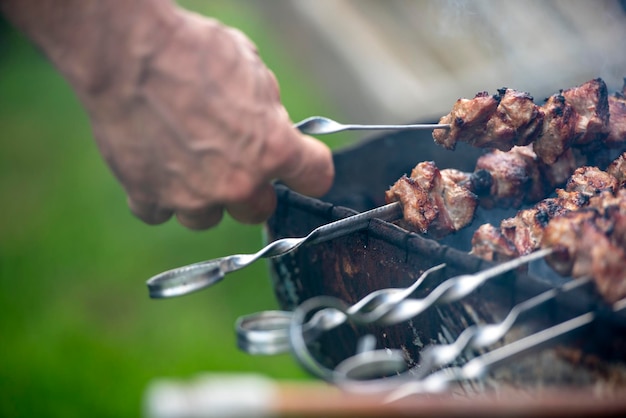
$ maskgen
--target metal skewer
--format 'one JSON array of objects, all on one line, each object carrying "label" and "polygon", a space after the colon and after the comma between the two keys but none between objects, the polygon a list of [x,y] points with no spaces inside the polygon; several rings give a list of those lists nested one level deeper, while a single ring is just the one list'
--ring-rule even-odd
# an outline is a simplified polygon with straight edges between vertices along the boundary
[{"label": "metal skewer", "polygon": [[502,339],[513,327],[522,313],[530,311],[543,304],[555,299],[558,295],[575,290],[591,282],[591,278],[583,278],[566,283],[562,287],[549,290],[515,305],[501,322],[494,324],[486,324],[474,325],[467,328],[451,344],[438,344],[425,347],[420,353],[420,362],[415,366],[401,373],[397,373],[391,378],[380,379],[376,378],[365,381],[351,379],[351,376],[358,376],[360,371],[368,365],[370,373],[376,376],[393,374],[398,367],[391,362],[380,361],[376,364],[368,364],[372,362],[359,353],[343,361],[336,369],[339,373],[340,379],[336,383],[349,392],[372,393],[390,392],[399,388],[402,384],[422,379],[434,370],[457,361],[462,354],[468,349],[477,350],[487,348]]},{"label": "metal skewer", "polygon": [[313,116],[295,124],[295,127],[303,133],[313,135],[319,135],[335,133],[348,130],[423,130],[446,129],[450,128],[450,124],[416,124],[394,125],[374,125],[352,124],[342,124],[331,119],[319,116]]},{"label": "metal skewer", "polygon": [[[388,396],[387,401],[393,402],[413,395],[431,393],[440,393],[448,389],[452,383],[483,378],[491,369],[510,361],[518,356],[541,348],[563,337],[592,323],[596,317],[596,313],[591,311],[535,333],[521,339],[488,352],[471,360],[461,367],[452,367],[440,370],[423,379],[405,383]],[[612,305],[612,311],[616,313],[626,309],[626,299],[623,299]]]},{"label": "metal skewer", "polygon": [[591,278],[583,278],[566,283],[562,288],[551,289],[514,306],[503,320],[496,324],[488,324],[474,325],[465,329],[453,343],[433,345],[424,348],[420,353],[420,364],[414,369],[419,370],[414,377],[423,376],[436,368],[452,363],[467,349],[478,349],[487,347],[494,344],[506,335],[516,322],[521,314],[529,311],[553,299],[561,293],[570,291],[591,282]]},{"label": "metal skewer", "polygon": [[[272,355],[287,352],[291,349],[289,337],[289,329],[294,313],[290,311],[264,311],[239,318],[236,324],[236,329],[238,340],[238,348],[250,354]],[[342,324],[348,319],[348,315],[357,315],[362,311],[368,311],[384,305],[391,306],[409,297],[423,282],[430,274],[445,267],[445,263],[429,268],[410,286],[406,288],[394,288],[380,289],[370,293],[354,304],[346,309],[346,313],[332,308],[326,308],[316,312],[313,316],[303,327],[303,333],[306,341],[311,341],[318,337],[322,332],[328,331]]]},{"label": "metal skewer", "polygon": [[223,279],[226,274],[244,268],[259,259],[279,256],[292,251],[304,244],[315,244],[327,241],[368,227],[370,219],[394,220],[402,217],[402,208],[399,202],[395,202],[380,207],[323,225],[315,229],[303,238],[285,238],[274,241],[255,253],[251,254],[237,254],[196,263],[166,271],[154,276],[147,281],[150,298],[168,298],[188,294],[213,285]]},{"label": "metal skewer", "polygon": [[[367,310],[352,311],[350,307],[343,301],[335,297],[325,296],[314,297],[303,302],[293,313],[289,331],[289,337],[293,354],[304,368],[314,375],[329,381],[340,381],[343,377],[335,371],[329,369],[314,358],[308,349],[309,337],[306,330],[316,318],[315,313],[308,322],[304,320],[313,312],[321,313],[330,308],[339,312],[359,324],[394,325],[416,317],[435,305],[449,303],[460,300],[471,293],[487,281],[532,261],[546,256],[551,253],[552,249],[544,249],[503,263],[474,274],[465,274],[448,279],[438,285],[425,297],[421,299],[404,298],[400,300],[387,303],[382,302],[376,306],[369,306]],[[331,329],[337,326],[330,322],[322,321],[315,327]]]}]

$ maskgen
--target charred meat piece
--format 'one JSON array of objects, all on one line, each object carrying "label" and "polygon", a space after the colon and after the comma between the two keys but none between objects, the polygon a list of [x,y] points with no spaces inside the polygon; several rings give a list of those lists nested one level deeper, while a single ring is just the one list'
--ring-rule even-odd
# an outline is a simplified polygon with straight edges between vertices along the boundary
[{"label": "charred meat piece", "polygon": [[565,100],[575,111],[579,115],[575,131],[576,144],[587,144],[595,141],[599,143],[606,137],[609,131],[609,111],[608,94],[606,85],[602,79],[598,78],[587,82],[579,86],[565,90],[561,93]]},{"label": "charred meat piece", "polygon": [[626,146],[626,82],[622,92],[609,98],[606,83],[598,77],[579,86],[564,90],[549,97],[543,106],[537,106],[529,94],[511,89],[503,88],[498,90],[498,94],[491,96],[486,92],[480,92],[472,99],[458,99],[450,113],[440,119],[439,123],[451,125],[450,130],[438,129],[433,131],[434,141],[448,149],[454,149],[459,140],[478,147],[491,148],[506,151],[515,146],[535,144],[534,150],[541,161],[547,164],[553,164],[572,146],[578,147],[587,152],[596,152],[606,145],[616,148]]},{"label": "charred meat piece", "polygon": [[513,259],[519,255],[514,245],[504,236],[500,230],[491,224],[487,223],[480,226],[475,232],[472,238],[472,254],[489,261],[499,262]]},{"label": "charred meat piece", "polygon": [[[569,192],[559,189],[556,197],[542,200],[531,208],[519,211],[514,217],[505,219],[501,222],[497,242],[491,244],[492,252],[499,255],[495,258],[489,258],[493,261],[510,259],[536,251],[540,248],[544,230],[550,220],[571,211],[575,211],[587,204],[590,199],[578,192]],[[485,237],[478,235],[478,230],[472,240],[472,245],[476,242],[485,247]],[[479,254],[481,250],[473,247],[472,252]],[[503,242],[507,242],[501,249],[497,249]],[[491,236],[495,236],[492,232]]]},{"label": "charred meat piece", "polygon": [[386,193],[386,199],[388,203],[398,201],[402,204],[404,213],[403,220],[415,229],[425,234],[427,233],[434,237],[441,237],[465,227],[472,221],[477,203],[477,195],[457,183],[470,181],[469,176],[457,170],[439,170],[433,162],[421,162],[413,169],[410,177],[405,176],[398,180]]},{"label": "charred meat piece", "polygon": [[544,121],[541,132],[534,145],[534,150],[539,158],[544,162],[548,164],[554,163],[571,145],[575,139],[576,131],[579,117],[572,106],[567,103],[564,96],[559,93],[548,98],[543,108],[544,116]]},{"label": "charred meat piece", "polygon": [[466,99],[462,98],[457,100],[449,114],[441,118],[439,123],[451,125],[450,129],[437,129],[433,131],[433,137],[436,143],[443,146],[447,149],[454,150],[458,141],[467,142],[471,144],[478,143],[485,137],[486,125],[488,121],[494,113],[498,105],[498,98],[491,96],[486,92],[480,92],[472,99]]},{"label": "charred meat piece", "polygon": [[508,152],[496,150],[483,155],[477,160],[476,169],[488,171],[491,175],[492,179],[492,186],[489,194],[480,200],[481,205],[487,208],[496,206],[503,207],[519,207],[523,201],[525,196],[532,185],[532,180],[534,176],[534,171],[537,167],[533,160],[532,156],[527,153],[522,149],[517,149],[522,147],[517,147]]},{"label": "charred meat piece", "polygon": [[611,216],[605,216],[595,208],[590,207],[585,210],[568,213],[551,221],[546,228],[542,243],[543,247],[553,248],[554,252],[547,258],[547,262],[558,272],[564,275],[579,277],[592,276],[599,292],[607,302],[612,303],[626,297],[626,270],[624,266],[626,255],[623,238],[626,234],[626,215],[622,211],[606,209],[611,212]]},{"label": "charred meat piece", "polygon": [[501,150],[508,150],[517,145],[527,145],[533,142],[541,130],[544,115],[540,108],[533,101],[533,97],[527,93],[505,88],[498,90],[499,103],[493,116],[488,120],[484,138],[477,139],[472,142],[475,146],[495,148]]},{"label": "charred meat piece", "polygon": [[[530,253],[539,249],[543,239],[544,231],[550,221],[571,212],[575,212],[584,207],[592,207],[604,214],[606,211],[605,206],[609,206],[626,214],[626,198],[626,189],[619,189],[619,182],[616,177],[611,174],[592,167],[585,166],[577,169],[567,182],[566,189],[557,189],[556,197],[544,199],[528,209],[520,210],[514,217],[502,220],[497,234],[491,230],[476,232],[472,242],[473,247],[472,252],[480,256],[484,256],[490,260],[502,260]],[[626,152],[613,162],[610,166],[614,172],[623,171]],[[494,238],[495,242],[487,243],[487,241]],[[626,243],[626,235],[622,238]]]},{"label": "charred meat piece", "polygon": [[611,175],[617,179],[620,188],[626,187],[626,152],[623,153],[617,158],[608,166],[606,171]]},{"label": "charred meat piece", "polygon": [[532,95],[511,89],[504,88],[499,90],[497,95],[490,96],[485,92],[478,93],[473,99],[459,99],[449,114],[440,119],[440,123],[447,123],[452,124],[450,130],[434,130],[433,135],[435,142],[449,149],[454,149],[458,141],[466,142],[476,147],[493,148],[505,151],[510,150],[513,146],[530,144],[540,133],[543,122],[543,112],[533,101]]},{"label": "charred meat piece", "polygon": [[422,233],[427,233],[430,226],[435,220],[440,212],[431,198],[428,191],[421,187],[416,180],[403,175],[386,193],[386,201],[389,203],[397,201],[401,203],[403,210],[403,219],[412,229],[416,229]]},{"label": "charred meat piece", "polygon": [[528,254],[537,250],[540,246],[544,230],[550,220],[555,217],[565,213],[569,210],[564,205],[565,202],[558,198],[550,198],[542,201],[532,208],[524,210],[518,212],[515,217],[509,218],[502,221],[500,227],[502,233],[512,244],[516,250],[516,256]]},{"label": "charred meat piece", "polygon": [[603,191],[608,190],[614,193],[619,187],[619,181],[612,175],[595,167],[587,166],[577,168],[568,181],[566,187],[566,191],[576,191],[590,197]]},{"label": "charred meat piece", "polygon": [[413,170],[410,176],[401,178],[387,191],[386,198],[388,202],[400,201],[405,209],[404,219],[409,229],[441,237],[451,232],[457,231],[471,222],[476,205],[476,198],[485,208],[498,207],[517,207],[524,202],[531,203],[539,201],[551,190],[565,181],[574,168],[575,160],[569,151],[553,165],[543,164],[533,151],[531,146],[517,146],[507,152],[494,150],[480,157],[473,173],[468,173],[453,169],[438,170],[434,162],[424,162],[417,165]]},{"label": "charred meat piece", "polygon": [[544,195],[534,199],[529,199],[529,202],[537,201],[541,199],[556,187],[563,187],[571,175],[572,175],[576,168],[583,164],[577,160],[572,149],[567,149],[553,164],[546,164],[541,161],[536,162],[538,163],[542,181],[547,185],[547,190],[544,190]]},{"label": "charred meat piece", "polygon": [[623,147],[626,142],[626,78],[622,92],[608,97],[608,103],[610,116],[609,121],[609,132],[605,142],[606,145],[611,148],[616,148]]}]

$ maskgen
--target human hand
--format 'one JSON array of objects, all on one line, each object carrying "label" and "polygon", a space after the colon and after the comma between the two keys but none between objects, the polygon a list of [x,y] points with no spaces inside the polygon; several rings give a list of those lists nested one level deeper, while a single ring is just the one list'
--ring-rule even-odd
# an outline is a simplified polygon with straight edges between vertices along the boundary
[{"label": "human hand", "polygon": [[[130,208],[135,215],[149,224],[162,223],[175,214],[181,224],[193,229],[202,229],[217,225],[225,210],[235,219],[244,223],[259,223],[270,216],[276,205],[274,190],[269,182],[278,178],[296,191],[315,197],[325,193],[331,185],[334,173],[330,151],[323,143],[301,134],[294,128],[280,100],[276,80],[260,59],[253,44],[241,33],[218,22],[177,9],[172,32],[148,59],[119,63],[119,68],[113,68],[115,82],[102,83],[80,90],[79,94],[89,113],[98,145],[104,157],[126,191]],[[133,45],[119,45],[119,48],[133,48]]]}]

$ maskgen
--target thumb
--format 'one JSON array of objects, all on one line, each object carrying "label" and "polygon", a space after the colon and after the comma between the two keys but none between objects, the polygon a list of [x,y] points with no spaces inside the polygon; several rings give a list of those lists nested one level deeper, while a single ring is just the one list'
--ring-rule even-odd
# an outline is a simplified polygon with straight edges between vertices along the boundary
[{"label": "thumb", "polygon": [[318,140],[308,136],[302,135],[294,128],[292,137],[288,139],[295,145],[295,150],[292,155],[282,166],[278,168],[277,177],[280,180],[293,190],[302,194],[317,197],[321,196],[329,190],[332,184],[335,174],[331,150],[325,144]]}]

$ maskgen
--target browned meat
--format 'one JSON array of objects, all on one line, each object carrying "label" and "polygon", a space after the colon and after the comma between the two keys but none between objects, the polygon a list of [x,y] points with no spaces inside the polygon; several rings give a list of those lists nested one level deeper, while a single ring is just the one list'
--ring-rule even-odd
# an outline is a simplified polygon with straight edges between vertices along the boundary
[{"label": "browned meat", "polygon": [[572,106],[567,103],[564,96],[559,93],[548,98],[543,108],[544,114],[544,120],[542,131],[539,136],[534,145],[534,150],[540,159],[547,164],[552,164],[570,147],[575,138],[577,124],[579,117]]},{"label": "browned meat", "polygon": [[495,206],[500,207],[518,207],[522,202],[529,203],[534,203],[544,198],[557,187],[562,187],[577,167],[577,161],[571,149],[567,151],[552,164],[546,164],[541,161],[533,150],[533,145],[527,146],[516,146],[507,152],[495,150],[480,157],[476,165],[476,170],[484,170],[490,173],[492,178],[492,186],[489,194],[481,198],[480,202],[483,207],[490,208]]},{"label": "browned meat", "polygon": [[608,166],[606,171],[611,175],[617,179],[620,188],[626,187],[626,152],[623,153],[617,158]]},{"label": "browned meat", "polygon": [[549,220],[568,211],[565,207],[565,202],[558,198],[550,198],[540,202],[532,208],[520,211],[514,217],[503,220],[500,226],[502,233],[513,245],[516,250],[516,255],[523,255],[528,254],[538,249],[541,243],[543,232]]},{"label": "browned meat", "polygon": [[626,143],[626,82],[622,93],[608,97],[606,84],[598,77],[579,86],[564,90],[549,97],[544,105],[540,107],[533,103],[533,98],[527,93],[505,88],[498,90],[498,94],[491,96],[486,92],[480,92],[472,99],[458,99],[450,113],[440,119],[439,123],[452,125],[449,130],[437,129],[433,131],[434,141],[448,149],[454,149],[458,141],[466,142],[474,146],[508,151],[515,146],[522,146],[535,143],[534,151],[540,160],[547,164],[554,164],[572,145],[587,151],[596,151],[606,145],[613,147],[623,147]]},{"label": "browned meat", "polygon": [[436,143],[441,145],[450,150],[455,149],[457,141],[472,143],[478,142],[485,134],[487,121],[492,117],[498,105],[498,99],[490,95],[486,92],[480,92],[472,99],[466,99],[462,98],[457,100],[449,114],[441,118],[439,123],[452,125],[449,130],[443,129],[437,129],[433,131],[433,137]]},{"label": "browned meat", "polygon": [[560,274],[576,277],[593,277],[594,281],[599,292],[607,302],[612,303],[626,297],[626,270],[624,266],[626,258],[626,249],[623,238],[626,234],[626,215],[617,209],[608,217],[603,215],[595,207],[575,212],[571,212],[552,220],[545,229],[542,246],[554,249],[554,253],[547,257],[547,262]]},{"label": "browned meat", "polygon": [[[626,188],[619,188],[620,183],[614,175],[588,166],[577,169],[567,182],[566,189],[557,189],[556,197],[544,199],[531,208],[519,211],[516,216],[502,221],[499,228],[486,224],[477,229],[472,240],[472,253],[491,261],[500,261],[527,254],[542,248],[550,248],[555,251],[546,259],[553,269],[563,275],[577,277],[589,276],[594,278],[599,291],[609,303],[626,297],[626,205]],[[611,172],[623,175],[625,152],[610,164]]]},{"label": "browned meat", "polygon": [[500,230],[491,224],[487,223],[480,226],[475,232],[472,238],[472,254],[489,261],[505,261],[517,257],[518,253],[513,244],[504,236]]},{"label": "browned meat", "polygon": [[574,158],[569,151],[558,162],[552,165],[543,164],[534,153],[531,146],[517,146],[507,152],[494,150],[480,157],[473,173],[468,173],[452,169],[438,170],[433,162],[420,163],[413,170],[410,177],[403,177],[387,191],[386,198],[388,202],[400,201],[406,209],[404,218],[408,228],[439,237],[458,230],[471,222],[478,198],[481,205],[487,208],[497,207],[517,207],[523,202],[537,202],[556,186],[555,181],[564,182],[566,173],[573,171]]},{"label": "browned meat", "polygon": [[410,178],[405,176],[396,182],[386,193],[387,202],[399,201],[403,205],[404,215],[403,220],[422,233],[427,233],[434,237],[441,237],[458,230],[469,224],[473,218],[477,202],[477,195],[457,183],[468,181],[469,176],[457,170],[439,170],[433,162],[421,162],[412,170]]},{"label": "browned meat", "polygon": [[[490,260],[499,259],[505,259],[530,253],[540,248],[545,228],[551,220],[570,212],[574,212],[584,207],[592,207],[604,214],[608,207],[612,207],[613,211],[620,210],[626,215],[626,199],[620,196],[626,196],[626,189],[619,189],[619,182],[613,175],[595,168],[586,166],[576,169],[567,182],[566,189],[557,189],[555,197],[542,200],[529,209],[520,210],[514,217],[503,220],[497,234],[490,230],[486,233],[477,231],[472,242],[480,246],[471,250],[478,255],[485,254]],[[623,167],[622,163],[626,156],[625,152],[610,165],[614,171],[619,171],[618,167]],[[489,238],[497,241],[490,244],[486,242]],[[626,235],[622,238],[626,243]],[[494,259],[494,253],[499,254]]]},{"label": "browned meat", "polygon": [[589,208],[567,213],[559,217],[553,219],[546,227],[543,235],[542,246],[553,249],[554,253],[547,258],[548,262],[555,271],[562,275],[567,276],[581,277],[591,270],[590,249],[587,245],[596,245],[603,234],[593,228],[585,231],[588,238],[594,241],[588,242],[583,239],[583,225],[590,222],[593,226],[593,221],[598,212]]},{"label": "browned meat", "polygon": [[403,220],[411,226],[411,229],[415,229],[423,233],[427,233],[429,228],[433,221],[437,218],[439,211],[430,197],[428,191],[424,190],[415,180],[404,175],[385,193],[387,203],[398,201],[401,203],[403,210]]},{"label": "browned meat", "polygon": [[[560,187],[564,185],[577,167],[581,165],[577,160],[572,149],[567,149],[553,164],[546,164],[540,161],[538,163],[541,174],[541,177],[548,186],[548,190],[545,191],[544,196],[548,191],[552,191],[556,187]],[[544,197],[542,196],[534,200],[528,200],[531,201],[537,201]]]},{"label": "browned meat", "polygon": [[615,177],[607,172],[601,170],[596,167],[585,166],[576,169],[568,181],[566,187],[566,191],[577,191],[587,196],[592,196],[602,191],[607,190],[614,192],[619,188],[619,182]]},{"label": "browned meat", "polygon": [[613,96],[609,96],[608,101],[610,117],[609,120],[609,133],[604,143],[609,147],[614,148],[622,147],[626,141],[626,79],[622,93],[617,93]]},{"label": "browned meat", "polygon": [[477,160],[476,169],[488,171],[492,177],[492,186],[489,194],[481,199],[481,205],[487,208],[496,206],[503,207],[518,207],[523,201],[528,191],[531,187],[533,178],[536,174],[537,167],[531,155],[529,155],[523,147],[515,147],[511,151],[507,152],[496,150],[483,155]]},{"label": "browned meat", "polygon": [[533,102],[533,97],[527,93],[518,91],[511,89],[501,89],[498,91],[499,103],[494,113],[487,123],[487,127],[484,138],[478,138],[471,143],[479,147],[489,147],[501,150],[509,150],[516,145],[528,145],[535,139],[541,130],[543,122],[543,113],[539,107]]},{"label": "browned meat", "polygon": [[511,89],[504,88],[499,90],[497,95],[489,96],[487,92],[478,93],[473,99],[458,99],[450,113],[440,119],[439,123],[451,124],[451,130],[433,130],[434,141],[448,149],[454,149],[458,141],[465,142],[477,147],[488,148],[493,148],[505,151],[510,150],[513,146],[530,144],[540,132],[543,124],[543,113],[529,94]]},{"label": "browned meat", "polygon": [[565,90],[561,93],[565,98],[566,103],[573,107],[578,116],[575,134],[577,144],[587,144],[594,141],[601,141],[606,137],[609,131],[609,113],[608,94],[606,85],[602,79],[598,78],[585,83],[580,86]]}]

